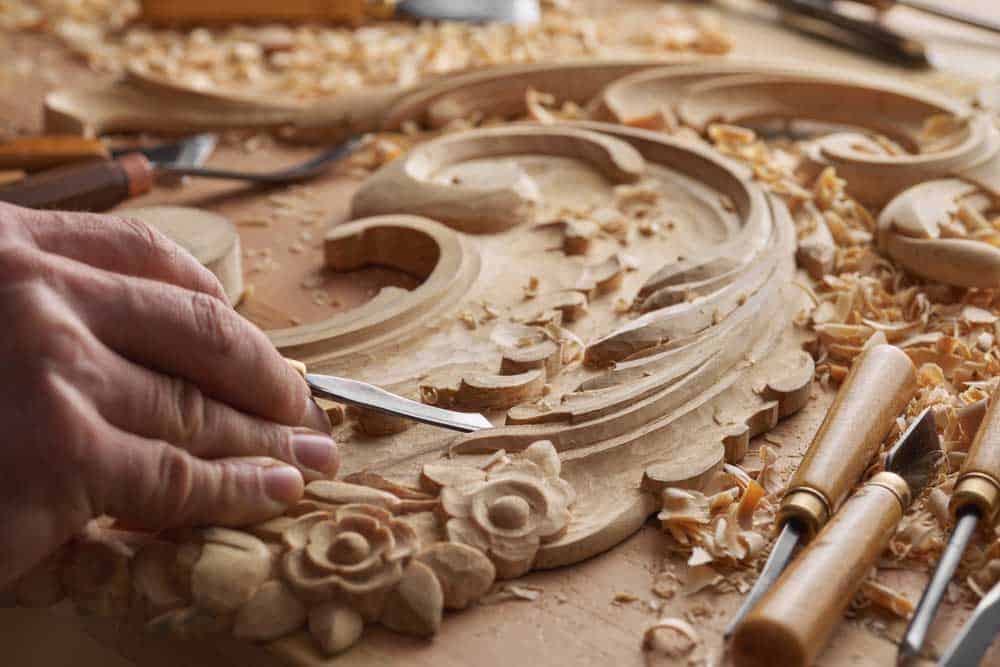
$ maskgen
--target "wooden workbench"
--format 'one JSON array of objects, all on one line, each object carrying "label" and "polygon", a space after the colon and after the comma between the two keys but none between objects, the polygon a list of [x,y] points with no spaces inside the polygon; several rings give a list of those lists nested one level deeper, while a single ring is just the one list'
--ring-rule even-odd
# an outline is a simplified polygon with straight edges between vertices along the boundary
[{"label": "wooden workbench", "polygon": [[[676,567],[684,560],[668,556],[668,539],[652,523],[612,551],[571,568],[531,574],[520,582],[538,586],[544,591],[538,602],[505,602],[449,615],[433,643],[416,640],[377,629],[370,630],[361,644],[334,662],[338,665],[404,664],[431,667],[525,664],[564,665],[639,665],[659,659],[641,651],[642,633],[660,614],[648,603],[661,604],[676,616],[695,606],[710,604],[713,612],[698,628],[705,640],[699,654],[710,664],[721,664],[721,628],[740,599],[735,595],[703,594],[660,601],[652,592],[653,579],[665,568]],[[905,79],[959,95],[972,93],[977,83],[1000,73],[1000,36],[954,29],[946,23],[899,17],[931,40],[932,57],[941,70],[918,72],[899,69],[777,27],[768,17],[741,4],[728,7],[724,12],[735,39],[735,54],[773,59],[784,58]],[[175,667],[204,663],[205,656],[217,655],[217,665],[254,665],[245,649],[227,644],[190,646],[144,637],[112,650],[93,638],[66,608],[52,611],[0,610],[0,653],[3,665],[89,666],[116,667],[134,664],[118,656],[119,651],[136,657],[138,664]],[[100,79],[42,36],[0,34],[0,63],[30,56],[44,62],[48,76],[24,81],[0,94],[0,119],[26,131],[40,127],[41,100],[46,90],[67,81],[83,83]],[[900,620],[867,617],[842,623],[821,661],[822,665],[878,665],[895,663],[895,645],[888,640],[903,631]],[[234,184],[193,181],[181,189],[159,190],[134,204],[171,203],[206,207],[236,219],[252,217],[265,206],[266,194]],[[832,399],[830,393],[816,387],[810,406],[766,436],[771,443],[780,442],[780,465],[790,474]],[[357,182],[333,174],[310,185],[319,200],[329,211],[332,225],[345,219],[348,199]],[[930,644],[940,650],[968,614],[969,608],[951,608],[936,627]],[[213,158],[212,165],[262,168],[259,155],[249,155],[236,146],[221,148]],[[273,230],[241,227],[245,249],[273,244]],[[278,146],[268,149],[268,163],[288,163],[300,158],[310,150]],[[898,571],[899,585],[919,586],[926,575]],[[653,12],[659,3],[634,1],[627,4]],[[988,9],[996,0],[979,0],[963,4]],[[626,3],[593,2],[600,12]],[[620,592],[637,597],[633,602],[614,602]],[[1000,660],[1000,651],[994,649],[993,660]]]}]

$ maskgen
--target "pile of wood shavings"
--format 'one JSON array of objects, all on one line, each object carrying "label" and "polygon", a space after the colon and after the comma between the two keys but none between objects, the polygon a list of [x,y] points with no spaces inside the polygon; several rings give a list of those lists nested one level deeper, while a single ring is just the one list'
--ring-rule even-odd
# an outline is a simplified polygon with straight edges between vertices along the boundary
[{"label": "pile of wood shavings", "polygon": [[500,24],[378,22],[355,29],[319,25],[238,27],[217,30],[199,28],[187,31],[153,29],[147,26],[127,26],[139,14],[135,0],[0,0],[0,28],[22,30],[34,29],[54,34],[97,70],[116,72],[128,65],[188,86],[261,94],[281,95],[290,100],[315,98],[355,89],[364,85],[393,84],[408,86],[426,77],[451,71],[500,64],[608,57],[646,57],[671,52],[726,53],[732,46],[715,13],[666,6],[658,12],[654,27],[626,11],[598,18],[587,14],[572,2],[547,3],[540,24],[531,27]]},{"label": "pile of wood shavings", "polygon": [[[929,406],[934,410],[945,456],[937,479],[908,511],[882,559],[882,566],[926,571],[937,562],[951,527],[946,504],[975,432],[961,418],[969,406],[988,397],[1000,378],[997,339],[1000,334],[1000,293],[994,290],[965,290],[914,279],[878,253],[874,245],[875,215],[846,193],[847,183],[828,167],[817,174],[803,158],[805,151],[802,142],[763,142],[749,129],[717,126],[708,133],[716,149],[749,165],[757,179],[789,205],[797,225],[800,265],[812,274],[808,284],[801,285],[812,297],[815,308],[799,317],[799,324],[816,332],[817,379],[823,384],[840,384],[854,358],[870,345],[889,342],[904,350],[918,368],[918,392],[887,438],[885,445],[893,443],[913,419]],[[971,546],[963,566],[969,590],[979,596],[1000,579],[1000,540],[994,530]],[[979,201],[961,205],[952,221],[955,236],[976,238],[992,244],[1000,242],[1000,214],[987,203]],[[873,580],[863,587],[862,597],[891,614],[904,617],[911,613],[913,601]],[[925,148],[946,145],[955,122],[932,116],[925,125]],[[803,239],[814,240],[818,229],[828,240],[829,256],[814,250],[803,259]],[[903,149],[882,137],[872,137],[873,151],[900,153]]]}]

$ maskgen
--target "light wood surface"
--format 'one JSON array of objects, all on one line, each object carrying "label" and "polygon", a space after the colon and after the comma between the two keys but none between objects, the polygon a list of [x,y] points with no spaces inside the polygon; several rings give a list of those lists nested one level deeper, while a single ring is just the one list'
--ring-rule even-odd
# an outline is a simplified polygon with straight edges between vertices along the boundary
[{"label": "light wood surface", "polygon": [[[521,583],[543,587],[539,602],[514,602],[478,607],[448,616],[434,642],[417,641],[377,629],[349,654],[336,661],[336,665],[404,664],[443,667],[473,664],[622,665],[657,664],[657,658],[640,651],[642,633],[658,616],[645,602],[662,602],[650,591],[655,576],[663,567],[680,568],[680,561],[666,554],[667,538],[651,525],[615,549],[571,568],[533,574]],[[748,13],[741,2],[727,14],[736,36],[736,53],[758,57],[777,57],[909,79],[947,93],[968,94],[975,88],[965,77],[982,80],[1000,70],[1000,39],[986,35],[967,36],[952,29],[911,17],[905,20],[936,36],[931,55],[948,71],[910,72],[879,63],[777,28],[770,21]],[[58,612],[0,611],[0,637],[7,665],[105,665],[112,667],[129,664],[90,639],[75,621]],[[285,267],[281,285],[256,280],[258,303],[275,304],[314,270],[322,253],[319,247],[308,249],[306,260],[285,250],[303,228],[291,221],[267,227],[239,227],[245,249],[272,247]],[[141,204],[172,203],[209,207],[238,222],[267,212],[267,194],[228,184],[193,182],[182,190],[157,192],[136,202]],[[893,644],[851,619],[836,629],[830,647],[819,659],[819,665],[889,665],[896,655]],[[767,436],[781,443],[781,472],[790,474],[823,417],[833,395],[816,388],[805,409]],[[715,663],[723,625],[740,600],[737,594],[720,596],[707,593],[665,602],[674,616],[707,603],[713,611],[698,627]],[[51,60],[57,86],[71,79],[100,81],[40,38],[21,34],[0,45],[0,54],[31,54]],[[50,83],[38,80],[14,97],[0,94],[0,114],[23,128],[40,128],[40,101]],[[342,311],[359,304],[385,284],[406,279],[398,274],[371,270],[327,285],[342,295]],[[346,218],[348,196],[357,184],[333,174],[311,185],[316,204],[330,211],[336,221]],[[124,650],[149,656],[141,664],[170,666],[193,664],[196,648],[142,639]],[[968,614],[968,609],[951,609],[933,629],[931,644],[944,644]],[[236,146],[220,150],[213,165],[250,166],[256,159]],[[309,321],[330,311],[310,303],[304,294],[282,305]],[[274,161],[292,163],[309,151],[289,148],[273,149]],[[218,649],[217,665],[249,665],[244,656]],[[619,592],[638,596],[637,602],[614,603]],[[923,574],[900,572],[900,580],[921,581]],[[646,5],[654,12],[658,3],[629,3]],[[889,620],[890,633],[901,629]]]}]

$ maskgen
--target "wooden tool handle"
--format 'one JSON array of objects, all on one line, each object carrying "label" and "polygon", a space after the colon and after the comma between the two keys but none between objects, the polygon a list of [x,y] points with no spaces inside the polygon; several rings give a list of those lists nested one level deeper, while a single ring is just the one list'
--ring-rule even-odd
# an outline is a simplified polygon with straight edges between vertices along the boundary
[{"label": "wooden tool handle", "polygon": [[981,422],[962,468],[952,497],[951,510],[955,514],[967,506],[975,506],[986,520],[986,525],[991,525],[1000,507],[1000,386],[990,398]]},{"label": "wooden tool handle", "polygon": [[14,185],[0,189],[0,200],[31,208],[89,211],[105,211],[127,199],[149,191],[152,187],[154,171],[151,164],[142,154],[132,153],[113,161],[106,161],[61,167],[43,172]]},{"label": "wooden tool handle", "polygon": [[365,15],[367,0],[150,0],[142,0],[142,18],[147,21],[160,24],[209,24],[280,22],[329,21],[358,23]]},{"label": "wooden tool handle", "polygon": [[781,523],[795,516],[803,522],[808,533],[816,532],[841,503],[870,464],[896,419],[902,412],[916,391],[916,375],[914,367],[908,356],[898,348],[888,345],[876,345],[864,352],[854,364],[788,487],[779,516]]},{"label": "wooden tool handle", "polygon": [[891,485],[900,484],[905,491],[905,481],[891,473],[881,473],[850,498],[805,550],[797,557],[736,630],[733,637],[733,656],[736,667],[806,667],[814,662],[845,610],[889,541],[903,515],[903,506],[896,492],[878,482],[879,478],[886,479]]},{"label": "wooden tool handle", "polygon": [[0,170],[17,169],[28,171],[35,171],[77,162],[98,159],[109,159],[109,153],[101,141],[78,136],[64,135],[43,136],[19,138],[0,144]]}]

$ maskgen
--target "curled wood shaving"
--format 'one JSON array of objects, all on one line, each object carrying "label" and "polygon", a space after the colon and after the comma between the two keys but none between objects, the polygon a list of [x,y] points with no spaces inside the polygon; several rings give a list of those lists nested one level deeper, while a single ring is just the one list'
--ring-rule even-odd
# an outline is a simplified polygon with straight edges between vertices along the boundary
[{"label": "curled wood shaving", "polygon": [[645,631],[643,638],[643,650],[660,652],[671,658],[679,658],[689,655],[701,641],[701,637],[691,624],[683,619],[674,617],[661,619]]}]

